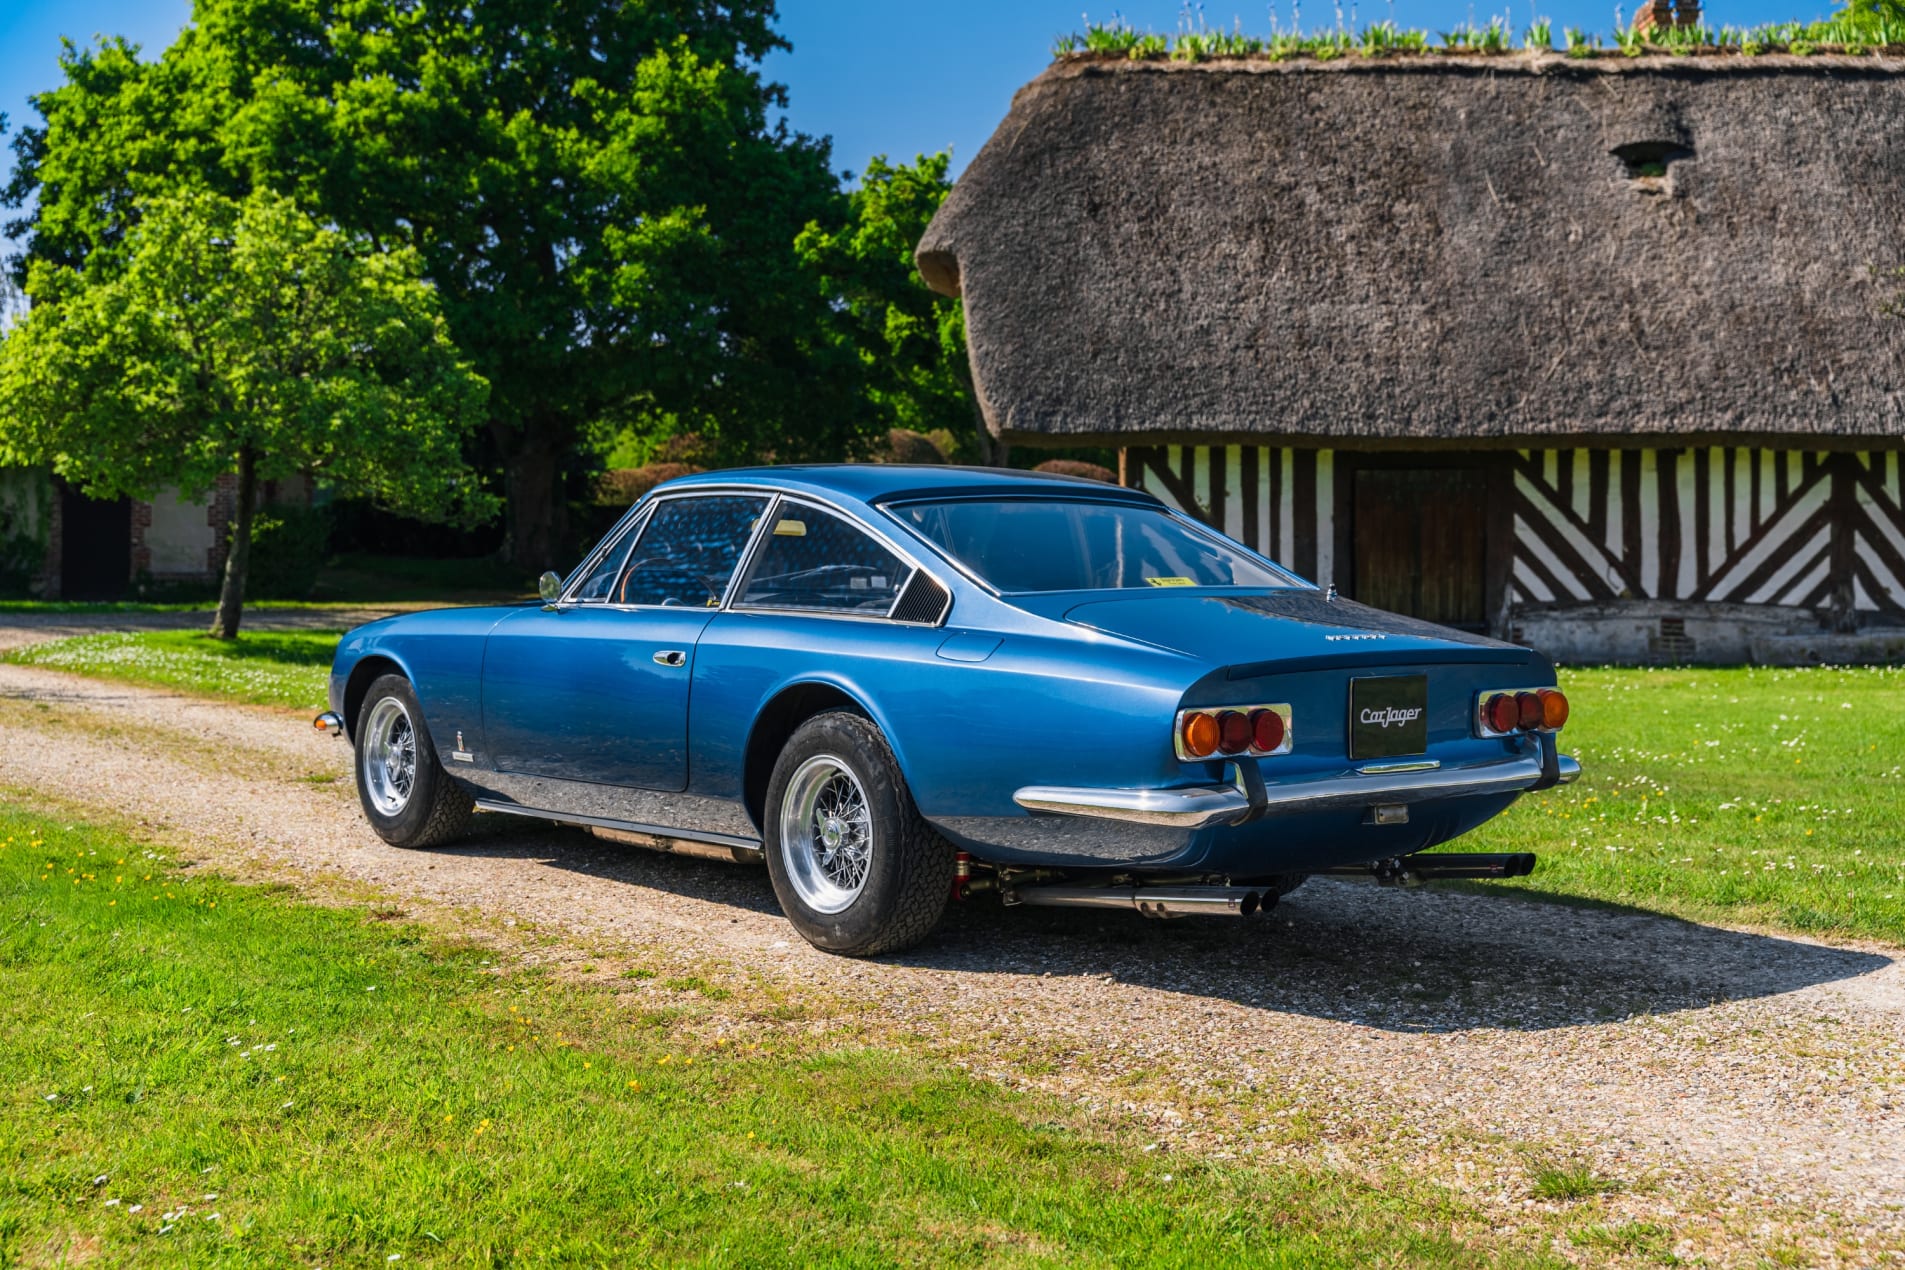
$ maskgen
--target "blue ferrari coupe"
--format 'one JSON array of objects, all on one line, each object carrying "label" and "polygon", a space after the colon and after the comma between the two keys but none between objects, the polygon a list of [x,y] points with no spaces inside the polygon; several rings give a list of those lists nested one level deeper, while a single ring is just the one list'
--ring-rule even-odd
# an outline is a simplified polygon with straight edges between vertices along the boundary
[{"label": "blue ferrari coupe", "polygon": [[898,950],[927,937],[950,901],[988,894],[1011,904],[1117,907],[1155,916],[1257,912],[1314,873],[1355,873],[1385,881],[1524,874],[1533,856],[1422,854],[1499,814],[1523,792],[1573,780],[1581,770],[1556,744],[1569,710],[1547,659],[1529,649],[1371,609],[1308,582],[1135,489],[1009,470],[874,465],[737,469],[671,480],[638,502],[566,578],[544,574],[541,602],[403,614],[356,628],[340,641],[319,728],[351,738],[362,810],[387,843],[421,849],[457,839],[478,809],[578,825],[617,841],[765,863],[787,919],[815,946],[854,956]]}]

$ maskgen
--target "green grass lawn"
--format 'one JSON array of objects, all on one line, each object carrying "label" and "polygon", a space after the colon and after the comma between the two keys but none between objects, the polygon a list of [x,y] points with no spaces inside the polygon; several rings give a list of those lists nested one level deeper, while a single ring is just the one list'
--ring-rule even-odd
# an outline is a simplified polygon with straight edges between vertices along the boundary
[{"label": "green grass lawn", "polygon": [[316,710],[325,708],[328,672],[339,637],[337,632],[255,632],[231,642],[212,639],[196,631],[105,632],[30,645],[7,654],[9,662],[182,690],[249,703]]},{"label": "green grass lawn", "polygon": [[565,981],[494,951],[450,942],[370,906],[322,906],[180,870],[133,838],[0,809],[0,1264],[332,1264],[1097,1265],[1309,1266],[1531,1264],[1544,1234],[1527,1222],[1506,1246],[1442,1191],[1397,1178],[1378,1186],[1333,1173],[1220,1165],[1140,1148],[1054,1101],[1011,1093],[907,1054],[769,1032],[710,1036],[632,970],[620,995],[596,981]]},{"label": "green grass lawn", "polygon": [[1541,856],[1535,873],[1504,888],[1622,903],[1681,915],[1905,942],[1905,668],[1592,669],[1563,672],[1574,716],[1562,734],[1564,750],[1580,757],[1585,773],[1577,784],[1522,799],[1509,813],[1450,847],[1454,850],[1534,850]]}]

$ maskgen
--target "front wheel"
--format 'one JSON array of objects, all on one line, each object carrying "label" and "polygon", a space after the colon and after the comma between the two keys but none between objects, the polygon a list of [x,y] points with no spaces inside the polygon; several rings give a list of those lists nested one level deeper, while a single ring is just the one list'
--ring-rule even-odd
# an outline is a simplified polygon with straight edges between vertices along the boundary
[{"label": "front wheel", "polygon": [[373,682],[360,709],[355,734],[355,775],[361,805],[375,832],[389,845],[406,848],[430,847],[454,840],[467,831],[473,811],[473,798],[444,772],[422,718],[421,706],[409,681],[400,675],[388,674]]},{"label": "front wheel", "polygon": [[896,951],[919,943],[936,927],[951,893],[955,864],[953,849],[919,816],[898,767],[878,728],[862,715],[832,711],[809,720],[790,739],[776,763],[766,800],[764,845],[773,885],[785,915],[806,940],[824,950],[858,957]]}]

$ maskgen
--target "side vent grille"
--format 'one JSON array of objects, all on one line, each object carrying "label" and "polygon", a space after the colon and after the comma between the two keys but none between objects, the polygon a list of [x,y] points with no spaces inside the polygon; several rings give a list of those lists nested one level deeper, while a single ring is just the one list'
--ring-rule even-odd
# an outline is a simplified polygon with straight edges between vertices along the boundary
[{"label": "side vent grille", "polygon": [[915,623],[936,624],[946,612],[951,598],[947,590],[921,569],[915,571],[890,615],[892,620]]}]

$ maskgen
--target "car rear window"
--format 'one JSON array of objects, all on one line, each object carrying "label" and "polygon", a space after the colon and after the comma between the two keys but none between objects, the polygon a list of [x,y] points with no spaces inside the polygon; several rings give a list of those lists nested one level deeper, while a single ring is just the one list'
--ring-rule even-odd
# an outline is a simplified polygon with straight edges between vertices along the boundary
[{"label": "car rear window", "polygon": [[1302,585],[1298,579],[1260,560],[1227,539],[1191,525],[1156,507],[1088,501],[974,500],[902,504],[888,510],[1001,593],[1208,586],[1283,587]]}]

